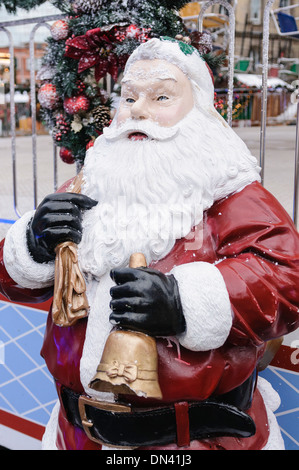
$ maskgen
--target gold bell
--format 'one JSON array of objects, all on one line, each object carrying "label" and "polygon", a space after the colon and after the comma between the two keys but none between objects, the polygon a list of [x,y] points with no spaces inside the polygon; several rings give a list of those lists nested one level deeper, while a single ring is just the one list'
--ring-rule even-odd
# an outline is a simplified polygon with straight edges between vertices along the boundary
[{"label": "gold bell", "polygon": [[157,363],[158,361],[155,339],[142,333],[125,330],[115,330],[109,336],[106,342],[101,361],[97,368],[97,372],[89,386],[93,389],[99,391],[112,392],[118,394],[134,394],[140,396],[162,398],[160,387],[158,383]]},{"label": "gold bell", "polygon": [[[156,342],[154,338],[140,332],[117,329],[110,333],[105,345],[100,364],[97,368],[97,372],[91,381],[89,385],[94,390],[119,394],[134,394],[140,396],[156,398],[162,398],[161,390],[158,381],[158,356]],[[137,267],[146,266],[146,262],[143,254],[133,254],[130,260],[130,267]]]}]

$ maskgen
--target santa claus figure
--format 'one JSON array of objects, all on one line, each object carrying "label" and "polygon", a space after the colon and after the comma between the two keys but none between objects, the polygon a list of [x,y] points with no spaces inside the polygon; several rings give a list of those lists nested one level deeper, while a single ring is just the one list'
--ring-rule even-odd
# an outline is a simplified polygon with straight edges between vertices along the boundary
[{"label": "santa claus figure", "polygon": [[[9,299],[39,302],[53,296],[55,248],[63,242],[70,241],[78,245],[78,264],[86,285],[89,314],[65,326],[56,323],[50,311],[42,353],[56,383],[59,399],[54,409],[43,440],[45,449],[219,449],[240,450],[283,449],[283,443],[273,411],[279,406],[279,399],[269,384],[257,377],[257,370],[268,342],[294,330],[299,325],[299,236],[289,216],[273,196],[261,186],[257,162],[243,142],[213,108],[214,88],[209,68],[194,48],[182,42],[168,38],[155,38],[139,46],[128,60],[122,81],[121,103],[112,124],[87,152],[80,194],[72,194],[72,186],[45,198],[36,211],[26,214],[12,226],[1,246],[1,290]],[[125,359],[130,347],[122,351],[123,364],[114,362],[113,369],[100,371],[99,367],[112,330],[132,332],[155,340],[157,356],[157,374],[161,395],[114,393],[96,386],[98,373],[123,378],[129,385],[135,381],[151,382],[150,372],[139,363],[128,365]],[[129,267],[130,256],[138,251],[146,257],[146,267]]]}]

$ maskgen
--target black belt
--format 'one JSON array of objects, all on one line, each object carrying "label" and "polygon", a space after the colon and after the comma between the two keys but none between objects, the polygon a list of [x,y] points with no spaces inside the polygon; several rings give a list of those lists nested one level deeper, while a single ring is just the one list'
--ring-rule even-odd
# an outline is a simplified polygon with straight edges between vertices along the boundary
[{"label": "black belt", "polygon": [[61,396],[68,420],[74,425],[84,429],[89,439],[102,444],[110,446],[129,448],[144,446],[163,445],[175,442],[179,445],[188,445],[190,440],[208,438],[220,436],[233,436],[245,438],[255,434],[255,424],[251,417],[232,404],[223,402],[224,397],[236,396],[235,389],[232,394],[223,395],[214,400],[195,402],[181,402],[171,405],[145,409],[139,408],[133,409],[129,406],[116,403],[99,402],[84,395],[80,395],[67,388],[61,388]]}]

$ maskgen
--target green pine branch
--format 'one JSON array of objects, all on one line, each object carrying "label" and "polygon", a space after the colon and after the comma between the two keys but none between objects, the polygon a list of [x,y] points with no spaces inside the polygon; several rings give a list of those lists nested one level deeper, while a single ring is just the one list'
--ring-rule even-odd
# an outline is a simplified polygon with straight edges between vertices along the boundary
[{"label": "green pine branch", "polygon": [[16,13],[18,7],[26,10],[28,11],[46,2],[46,0],[0,0],[0,6],[4,6],[9,13]]},{"label": "green pine branch", "polygon": [[223,64],[226,59],[226,55],[224,52],[220,54],[217,55],[215,52],[211,52],[201,55],[202,57],[212,70],[216,70],[218,68]]},{"label": "green pine branch", "polygon": [[[169,10],[179,10],[189,2],[188,0],[174,0],[176,1],[168,0],[154,0],[143,2],[139,0],[128,0],[127,7],[124,6],[121,0],[112,2],[107,0],[103,0],[101,4],[102,9],[108,9],[112,3],[114,11],[116,14],[115,7],[117,3],[117,11],[120,8],[124,8],[128,11],[132,10],[139,7],[144,10],[148,5],[152,8],[157,10],[160,6]],[[46,2],[48,0],[0,0],[0,6],[4,6],[9,13],[16,13],[18,7],[28,11]],[[70,0],[52,0],[52,4],[62,11],[68,13],[72,12],[72,6]]]}]

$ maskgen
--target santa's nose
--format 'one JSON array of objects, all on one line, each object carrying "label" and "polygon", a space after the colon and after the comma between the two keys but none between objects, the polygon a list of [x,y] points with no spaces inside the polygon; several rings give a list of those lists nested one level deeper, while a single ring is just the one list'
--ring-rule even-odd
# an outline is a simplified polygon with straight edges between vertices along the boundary
[{"label": "santa's nose", "polygon": [[131,107],[131,117],[135,119],[147,119],[151,116],[150,115],[145,97],[139,97],[134,103]]}]

